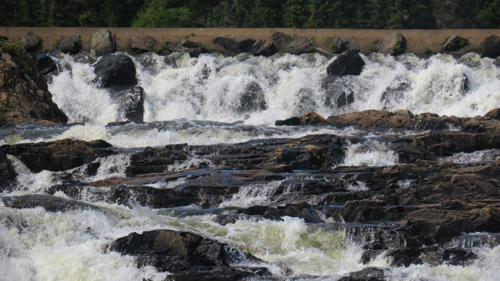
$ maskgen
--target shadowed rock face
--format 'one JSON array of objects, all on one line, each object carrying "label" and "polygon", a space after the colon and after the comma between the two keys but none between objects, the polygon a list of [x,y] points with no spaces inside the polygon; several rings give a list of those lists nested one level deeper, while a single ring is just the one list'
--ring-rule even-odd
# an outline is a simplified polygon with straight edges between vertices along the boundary
[{"label": "shadowed rock face", "polygon": [[119,252],[124,254],[137,256],[137,262],[139,267],[148,265],[156,267],[160,271],[167,271],[174,274],[173,280],[236,280],[247,277],[267,276],[271,275],[267,269],[260,267],[251,268],[237,265],[246,262],[263,262],[250,254],[242,252],[236,248],[218,242],[192,233],[169,230],[154,230],[141,233],[132,233],[125,237],[119,238],[111,243],[110,250]]},{"label": "shadowed rock face", "polygon": [[137,82],[135,65],[130,57],[123,55],[109,55],[103,57],[94,67],[94,71],[97,77],[96,80],[102,87],[106,88],[114,86],[135,86]]},{"label": "shadowed rock face", "polygon": [[486,57],[495,58],[499,56],[500,54],[500,37],[499,37],[495,35],[491,35],[485,39],[479,44],[478,49],[478,53],[479,53],[481,57]]},{"label": "shadowed rock face", "polygon": [[357,52],[353,51],[347,51],[341,55],[328,66],[327,71],[328,75],[334,76],[334,75],[338,76],[351,75],[360,75],[365,64],[363,60]]},{"label": "shadowed rock face", "polygon": [[221,37],[217,37],[212,41],[219,45],[228,51],[233,54],[248,53],[258,56],[262,55],[267,56],[272,55],[276,53],[276,48],[273,42],[268,40],[245,38],[234,36],[223,36]]},{"label": "shadowed rock face", "polygon": [[[0,60],[0,113],[6,116],[6,122],[33,123],[39,123],[47,121],[58,123],[66,123],[68,119],[67,117],[52,100],[52,96],[48,89],[47,81],[37,69],[31,58],[21,48],[18,52],[10,54],[4,51],[0,52],[1,55]],[[45,65],[42,69],[50,72],[55,66]],[[7,42],[3,43],[0,42],[0,50],[3,50],[3,44],[12,44]]]},{"label": "shadowed rock face", "polygon": [[469,44],[469,41],[466,39],[455,35],[451,35],[453,36],[448,37],[442,46],[442,50],[446,52],[454,52],[459,50],[463,48]]},{"label": "shadowed rock face", "polygon": [[74,36],[69,36],[65,37],[58,43],[57,48],[59,50],[64,53],[75,54],[76,54],[82,50],[81,39],[79,35],[72,35]]}]

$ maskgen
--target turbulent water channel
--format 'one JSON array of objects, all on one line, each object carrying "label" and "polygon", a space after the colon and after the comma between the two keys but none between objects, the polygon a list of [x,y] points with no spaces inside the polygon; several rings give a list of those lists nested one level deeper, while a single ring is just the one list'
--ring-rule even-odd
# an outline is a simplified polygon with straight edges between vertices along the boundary
[{"label": "turbulent water channel", "polygon": [[[93,161],[101,164],[90,177],[87,172],[89,164],[62,172],[42,171],[34,173],[15,156],[8,156],[17,173],[15,187],[2,193],[1,197],[47,193],[52,187],[63,183],[68,174],[81,187],[78,201],[91,204],[99,208],[50,212],[41,207],[18,209],[0,203],[0,280],[164,280],[170,275],[151,266],[138,267],[134,257],[107,250],[110,242],[131,233],[159,229],[169,229],[190,232],[237,247],[266,262],[270,272],[277,278],[303,280],[337,280],[349,273],[369,267],[387,268],[386,280],[500,280],[497,267],[500,262],[500,247],[481,243],[468,247],[478,257],[466,265],[439,264],[413,264],[409,266],[391,266],[391,257],[380,255],[366,263],[361,262],[364,243],[354,229],[369,234],[377,225],[354,226],[320,213],[321,222],[307,222],[302,218],[283,216],[281,220],[262,218],[242,218],[224,225],[213,220],[222,213],[230,213],[236,208],[248,208],[254,206],[281,206],[275,201],[277,192],[286,198],[308,181],[335,182],[338,178],[296,170],[281,177],[236,186],[237,192],[210,206],[189,205],[167,208],[157,208],[134,202],[133,198],[126,204],[106,200],[92,193],[92,188],[107,188],[106,180],[125,179],[132,154],[144,151],[146,147],[161,148],[169,145],[185,143],[193,147],[220,145],[228,148],[237,143],[259,144],[277,139],[296,139],[310,135],[331,134],[347,139],[342,160],[326,168],[331,170],[341,167],[381,167],[398,164],[398,156],[386,142],[418,133],[411,130],[339,128],[329,125],[299,126],[275,126],[275,121],[301,115],[312,110],[325,117],[370,109],[396,111],[404,109],[416,114],[427,112],[450,116],[467,117],[481,116],[500,105],[500,62],[471,53],[458,58],[442,54],[423,59],[411,54],[394,57],[376,53],[362,57],[366,64],[361,75],[341,77],[335,86],[339,93],[353,93],[354,102],[340,106],[337,99],[325,90],[326,67],[337,57],[326,57],[317,53],[300,55],[280,54],[268,58],[248,56],[225,57],[218,54],[203,54],[196,59],[180,52],[166,57],[150,53],[131,57],[137,70],[138,85],[144,89],[144,123],[119,123],[126,120],[106,90],[96,86],[93,65],[97,59],[87,52],[75,56],[54,54],[60,72],[48,83],[52,98],[73,125],[21,125],[0,130],[0,145],[47,142],[69,138],[84,141],[103,140],[111,144],[117,153]],[[190,171],[217,170],[224,176],[226,164],[217,158],[221,150],[210,152],[204,153],[190,153],[186,159],[173,161],[162,172],[176,172],[181,176],[140,183],[156,189],[179,189],[196,176]],[[500,151],[493,149],[447,156],[444,160],[459,164],[498,160]],[[257,108],[244,107],[244,96],[250,91],[259,92],[266,104]],[[359,179],[347,186],[350,191],[365,191],[371,188]],[[75,198],[62,190],[52,194],[63,199]],[[414,183],[401,181],[398,188],[403,189]],[[318,198],[304,196],[312,206]],[[293,273],[288,275],[283,268],[289,268]],[[331,210],[342,206],[328,205]],[[448,131],[458,131],[451,126]]]}]

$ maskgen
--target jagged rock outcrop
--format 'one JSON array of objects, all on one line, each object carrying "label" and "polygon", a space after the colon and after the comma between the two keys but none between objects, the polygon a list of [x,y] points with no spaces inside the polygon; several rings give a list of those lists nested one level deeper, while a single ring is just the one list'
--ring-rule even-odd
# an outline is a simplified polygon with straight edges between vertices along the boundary
[{"label": "jagged rock outcrop", "polygon": [[68,36],[64,37],[61,41],[60,40],[57,46],[57,50],[59,50],[64,53],[75,54],[76,54],[82,50],[82,48],[81,39],[79,35],[74,35],[72,36]]},{"label": "jagged rock outcrop", "polygon": [[152,52],[154,49],[154,47],[157,43],[155,39],[153,37],[149,36],[144,36],[140,37],[132,37],[129,39],[130,49],[134,52],[138,53],[147,52]]},{"label": "jagged rock outcrop", "polygon": [[19,46],[9,42],[0,42],[0,50],[3,49],[3,44],[9,44],[9,51],[2,50],[0,59],[0,123],[12,122],[21,123],[48,123],[52,122],[57,123],[66,123],[68,119],[67,117],[52,100],[52,96],[48,89],[47,81],[37,69],[31,57]]},{"label": "jagged rock outcrop", "polygon": [[35,54],[37,55],[32,55],[31,57],[37,69],[47,80],[47,81],[51,81],[53,76],[59,74],[59,71],[57,66],[53,59],[49,56],[42,54]]},{"label": "jagged rock outcrop", "polygon": [[453,36],[448,37],[442,45],[442,50],[445,52],[453,52],[458,51],[463,48],[469,44],[469,41],[466,39],[455,35],[451,35]]},{"label": "jagged rock outcrop", "polygon": [[376,42],[375,46],[378,52],[386,54],[388,54],[396,56],[402,54],[406,51],[407,47],[407,41],[405,37],[400,33],[398,32],[394,32],[380,39]]},{"label": "jagged rock outcrop", "polygon": [[203,44],[201,43],[191,41],[184,39],[179,40],[181,41],[171,44],[170,43],[170,47],[173,51],[178,52],[187,52],[192,57],[197,57],[201,54],[207,52],[207,50]]},{"label": "jagged rock outcrop", "polygon": [[248,253],[243,252],[236,248],[192,233],[162,229],[160,230],[146,231],[141,234],[133,233],[112,242],[109,249],[124,254],[136,256],[138,268],[148,265],[154,267],[161,271],[167,271],[173,274],[170,279],[177,280],[238,280],[243,278],[272,276],[266,267],[250,267],[242,265],[249,261],[253,263],[265,263]]},{"label": "jagged rock outcrop", "polygon": [[67,139],[43,143],[35,143],[8,145],[1,146],[0,149],[5,154],[9,154],[17,157],[33,172],[37,173],[43,170],[56,171],[62,171],[77,167],[93,161],[97,158],[106,156],[116,153],[108,148],[112,146],[105,141],[99,140],[89,142]]},{"label": "jagged rock outcrop", "polygon": [[235,36],[225,35],[227,36],[217,37],[212,41],[219,45],[228,51],[233,55],[243,53],[249,53],[253,55],[258,56],[262,55],[267,57],[276,53],[276,47],[272,41],[259,39],[244,38]]},{"label": "jagged rock outcrop", "polygon": [[480,55],[482,57],[496,58],[496,57],[500,56],[500,37],[499,37],[495,35],[491,35],[482,41],[479,45],[477,51]]},{"label": "jagged rock outcrop", "polygon": [[20,40],[24,45],[25,50],[28,52],[36,52],[42,49],[43,47],[42,42],[43,42],[42,38],[32,31],[28,31],[25,35],[24,34]]},{"label": "jagged rock outcrop", "polygon": [[283,52],[293,54],[299,54],[311,52],[312,45],[308,38],[301,36],[293,36],[280,32],[274,32],[271,36],[272,40],[274,41],[279,52]]},{"label": "jagged rock outcrop", "polygon": [[113,35],[109,30],[105,29],[102,29],[92,35],[91,48],[93,51],[94,49],[96,56],[100,56],[113,53],[116,52],[116,43],[115,39]]},{"label": "jagged rock outcrop", "polygon": [[360,75],[364,67],[365,63],[361,57],[358,52],[352,51],[347,51],[343,53],[327,67],[327,74],[331,76]]},{"label": "jagged rock outcrop", "polygon": [[350,51],[359,52],[360,48],[355,37],[347,36],[340,36],[335,35],[335,36],[328,38],[327,37],[327,42],[330,48],[333,53],[338,54],[342,53],[346,51]]}]

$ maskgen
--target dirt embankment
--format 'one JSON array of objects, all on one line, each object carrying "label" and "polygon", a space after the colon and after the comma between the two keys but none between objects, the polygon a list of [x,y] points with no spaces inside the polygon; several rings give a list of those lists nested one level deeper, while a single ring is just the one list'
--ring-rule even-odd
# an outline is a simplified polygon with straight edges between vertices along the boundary
[{"label": "dirt embankment", "polygon": [[[211,51],[224,51],[219,45],[212,43],[213,39],[219,36],[229,35],[257,39],[266,39],[271,40],[271,35],[275,30],[292,35],[309,37],[315,47],[325,50],[330,50],[326,39],[335,35],[342,36],[352,36],[356,38],[363,54],[371,52],[375,41],[390,33],[397,31],[402,33],[407,40],[408,44],[407,52],[416,53],[423,53],[427,46],[434,53],[439,52],[446,38],[452,35],[456,35],[469,40],[470,44],[466,51],[473,51],[482,40],[491,35],[500,36],[500,30],[496,29],[425,30],[367,30],[345,29],[292,29],[288,28],[278,29],[242,29],[220,28],[107,28],[115,35],[119,51],[129,51],[129,37],[150,35],[160,44],[167,42],[174,42],[187,37],[192,41],[202,43]],[[58,42],[66,36],[80,35],[84,50],[90,49],[92,34],[96,32],[101,28],[81,28],[47,27],[42,28],[30,27],[0,27],[0,35],[6,36],[11,40],[17,40],[30,30],[42,37],[44,51],[54,50]]]}]

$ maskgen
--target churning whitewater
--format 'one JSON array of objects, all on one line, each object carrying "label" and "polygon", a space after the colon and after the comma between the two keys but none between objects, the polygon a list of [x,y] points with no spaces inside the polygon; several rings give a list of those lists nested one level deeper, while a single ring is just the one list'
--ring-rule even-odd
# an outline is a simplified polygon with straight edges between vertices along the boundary
[{"label": "churning whitewater", "polygon": [[[371,187],[360,175],[366,168],[373,174],[381,173],[384,167],[399,164],[399,155],[387,144],[393,140],[418,134],[412,130],[345,127],[339,128],[330,125],[304,126],[274,126],[275,121],[314,111],[324,117],[370,109],[391,111],[408,110],[415,114],[426,113],[462,117],[482,116],[492,109],[500,107],[500,61],[469,53],[458,59],[442,53],[425,59],[408,53],[397,57],[375,53],[362,57],[366,64],[361,75],[340,77],[335,81],[336,93],[353,94],[353,103],[339,104],[338,97],[325,90],[326,67],[337,58],[316,53],[299,55],[279,54],[266,58],[242,54],[234,57],[225,57],[219,54],[202,54],[197,58],[185,53],[174,53],[166,57],[151,53],[131,56],[137,71],[138,85],[144,89],[144,123],[128,123],[106,89],[97,86],[93,65],[96,61],[90,52],[72,55],[53,54],[60,71],[48,84],[53,100],[68,117],[71,126],[18,125],[13,129],[0,129],[0,145],[28,144],[71,139],[86,141],[103,140],[111,144],[116,152],[68,170],[34,172],[16,156],[7,155],[17,174],[14,184],[0,195],[6,197],[49,193],[62,200],[76,200],[96,207],[50,212],[40,206],[33,208],[15,208],[0,200],[0,280],[166,280],[172,273],[161,271],[151,265],[137,266],[136,257],[108,250],[110,243],[131,233],[162,229],[191,232],[238,248],[253,255],[266,263],[242,262],[247,267],[265,267],[279,280],[338,280],[351,272],[373,267],[385,269],[385,280],[500,280],[496,268],[500,261],[500,247],[484,240],[497,241],[493,233],[468,233],[481,241],[476,244],[462,245],[465,238],[457,238],[446,245],[465,248],[477,257],[469,263],[460,265],[448,263],[436,264],[424,263],[393,267],[390,256],[380,254],[364,263],[364,243],[377,234],[382,225],[345,222],[330,214],[344,205],[328,203],[308,216],[321,221],[312,222],[300,217],[287,216],[277,219],[240,212],[238,219],[224,224],[217,221],[221,216],[256,206],[286,206],[288,199],[312,181],[319,186],[345,182],[346,187],[338,192],[368,192]],[[294,169],[284,175],[230,185],[234,192],[207,207],[195,204],[162,208],[135,202],[133,196],[127,204],[107,198],[105,192],[119,185],[177,192],[194,180],[207,176],[224,182],[229,165],[224,158],[233,145],[244,143],[247,155],[253,153],[253,147],[263,150],[275,145],[286,148],[289,140],[331,134],[345,139],[339,160],[322,169],[360,169],[340,177]],[[127,168],[137,162],[137,153],[174,144],[193,146],[184,157],[162,164],[162,171],[154,170],[157,181],[138,177],[132,182]],[[473,162],[495,161],[500,158],[499,149],[489,149],[442,156],[439,160],[461,165]],[[305,200],[311,206],[327,201],[326,197],[305,195],[295,201]],[[55,188],[69,184],[78,185],[78,196]],[[412,179],[402,179],[397,183],[402,191],[415,183]],[[260,97],[257,105],[248,105],[246,96],[249,92]],[[238,163],[239,171],[250,170],[251,158]],[[315,153],[319,144],[315,143],[304,148]],[[281,151],[277,158],[293,157]],[[461,129],[451,127],[445,131],[456,132]],[[176,176],[161,179],[161,173]],[[215,188],[219,185],[215,179],[209,184]],[[270,280],[263,276],[251,280]],[[276,172],[274,166],[265,171]]]}]

